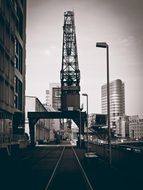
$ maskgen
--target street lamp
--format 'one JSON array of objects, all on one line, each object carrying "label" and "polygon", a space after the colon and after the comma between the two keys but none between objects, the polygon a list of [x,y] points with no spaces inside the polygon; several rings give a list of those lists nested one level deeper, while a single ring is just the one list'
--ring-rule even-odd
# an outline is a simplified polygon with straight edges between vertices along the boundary
[{"label": "street lamp", "polygon": [[97,42],[96,45],[96,47],[102,48],[106,48],[107,54],[107,107],[108,123],[108,140],[109,156],[109,165],[111,166],[112,159],[111,156],[111,135],[110,120],[110,93],[109,78],[109,47],[107,43],[105,42]]},{"label": "street lamp", "polygon": [[80,121],[79,126],[79,148],[81,148],[81,114],[82,108],[80,108],[76,110],[79,112],[79,123]]},{"label": "street lamp", "polygon": [[87,114],[87,124],[86,122],[87,128],[87,154],[88,152],[89,145],[88,132],[88,94],[84,93],[81,95],[86,96],[86,104],[87,112],[86,110]]}]

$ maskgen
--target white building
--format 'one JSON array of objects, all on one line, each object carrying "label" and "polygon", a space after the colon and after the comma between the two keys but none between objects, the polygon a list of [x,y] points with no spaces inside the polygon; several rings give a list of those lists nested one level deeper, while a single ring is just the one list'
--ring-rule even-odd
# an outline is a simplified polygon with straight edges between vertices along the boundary
[{"label": "white building", "polygon": [[129,137],[132,139],[143,139],[143,113],[142,115],[138,115],[130,116],[129,119]]},{"label": "white building", "polygon": [[[110,87],[110,117],[111,127],[115,127],[116,125],[116,120],[119,116],[123,116],[125,113],[125,98],[124,87],[124,83],[119,79],[117,79],[109,83]],[[101,100],[102,110],[102,114],[107,114],[107,84],[103,84],[101,88]]]},{"label": "white building", "polygon": [[54,110],[57,111],[60,109],[61,105],[61,88],[59,83],[50,83],[49,86],[49,90],[46,90],[46,105],[53,107]]},{"label": "white building", "polygon": [[[46,102],[45,107],[46,107],[48,111],[58,111],[60,109],[61,105],[61,91],[60,84],[58,83],[50,83],[49,86],[49,90],[46,90]],[[54,131],[56,131],[60,130],[60,120],[58,119],[50,119],[50,139],[51,141],[54,140]]]},{"label": "white building", "polygon": [[124,138],[128,138],[129,136],[129,116],[124,116],[126,115],[122,116],[119,116],[116,120],[116,136],[119,137]]},{"label": "white building", "polygon": [[[59,119],[49,119],[49,128],[50,132],[49,135],[49,140],[52,141],[55,139],[54,135],[55,137],[54,133],[55,131],[59,131],[60,130],[60,126]],[[46,105],[44,105],[48,112],[54,112],[55,111],[54,108],[45,104]]]},{"label": "white building", "polygon": [[[47,110],[40,101],[37,97],[30,96],[26,96],[26,100],[25,104],[26,102],[25,111],[25,131],[30,137],[29,130],[29,123],[28,118],[27,116],[28,112],[46,112]],[[36,141],[41,140],[49,140],[49,135],[50,123],[49,119],[39,119],[37,123],[35,125],[35,139]]]}]

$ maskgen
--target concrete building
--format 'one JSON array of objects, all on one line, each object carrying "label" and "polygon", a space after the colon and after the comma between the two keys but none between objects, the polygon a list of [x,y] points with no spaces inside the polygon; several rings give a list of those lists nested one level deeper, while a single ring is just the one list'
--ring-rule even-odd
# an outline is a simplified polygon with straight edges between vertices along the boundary
[{"label": "concrete building", "polygon": [[50,83],[49,86],[49,90],[46,90],[46,104],[49,106],[53,107],[54,110],[57,111],[60,109],[61,105],[61,91],[60,84],[58,83]]},{"label": "concrete building", "polygon": [[89,114],[88,119],[88,126],[91,127],[103,127],[107,126],[107,115],[105,114],[101,114],[91,113],[93,114]]},{"label": "concrete building", "polygon": [[[124,83],[119,79],[117,79],[109,83],[110,87],[110,116],[111,126],[112,128],[116,126],[116,121],[117,117],[122,116],[125,114],[125,100]],[[101,88],[101,98],[102,112],[103,114],[107,114],[107,86],[105,83]]]},{"label": "concrete building", "polygon": [[7,134],[11,133],[16,134],[24,134],[24,129],[25,95],[25,52],[26,30],[26,0],[0,0],[0,134]]},{"label": "concrete building", "polygon": [[[58,83],[50,83],[49,86],[49,90],[46,90],[46,102],[45,106],[48,111],[59,111],[61,105],[60,101],[61,103],[61,91],[60,84]],[[56,131],[60,130],[60,120],[58,119],[50,119],[50,139],[51,141],[54,140],[54,131]]]},{"label": "concrete building", "polygon": [[49,92],[50,94],[49,90],[46,90],[46,101],[45,105],[51,106],[50,105],[50,97]]},{"label": "concrete building", "polygon": [[[30,137],[29,130],[29,122],[27,117],[27,113],[31,111],[34,112],[47,112],[47,110],[40,101],[37,97],[30,96],[26,96],[26,100],[25,111],[26,111],[25,118],[25,131]],[[50,137],[50,131],[49,133],[50,127],[50,120],[48,119],[39,119],[35,126],[35,140],[37,141],[41,141],[45,140],[48,141]]]},{"label": "concrete building", "polygon": [[126,115],[122,116],[119,116],[116,120],[116,136],[122,138],[129,138],[129,116],[124,116]]},{"label": "concrete building", "polygon": [[[100,114],[93,113],[89,114],[88,120],[89,132],[90,133],[89,138],[90,141],[94,141],[98,142],[96,141],[100,142],[101,138],[103,141],[103,139],[106,140],[105,131],[107,131],[107,115],[105,114]],[[86,129],[85,130],[86,132]]]},{"label": "concrete building", "polygon": [[130,116],[129,119],[129,137],[132,139],[143,139],[143,113],[142,115],[138,115]]},{"label": "concrete building", "polygon": [[[55,134],[54,133],[55,131],[59,131],[60,129],[60,123],[59,119],[49,119],[49,128],[50,132],[49,136],[49,140],[52,141],[55,139]],[[45,104],[44,105],[44,106],[48,112],[53,112],[56,111],[52,108],[54,107],[49,106]]]}]

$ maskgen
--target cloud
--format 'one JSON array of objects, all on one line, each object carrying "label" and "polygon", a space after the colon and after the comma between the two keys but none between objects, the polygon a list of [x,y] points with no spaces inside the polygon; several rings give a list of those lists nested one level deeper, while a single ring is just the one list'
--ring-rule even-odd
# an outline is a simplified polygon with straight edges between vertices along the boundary
[{"label": "cloud", "polygon": [[51,56],[57,49],[55,45],[51,45],[50,47],[44,50],[44,54],[48,56]]},{"label": "cloud", "polygon": [[46,49],[44,52],[45,55],[50,56],[52,52],[51,53],[50,49]]},{"label": "cloud", "polygon": [[120,41],[120,42],[122,45],[127,47],[134,43],[134,36],[129,36],[125,38],[121,38]]}]

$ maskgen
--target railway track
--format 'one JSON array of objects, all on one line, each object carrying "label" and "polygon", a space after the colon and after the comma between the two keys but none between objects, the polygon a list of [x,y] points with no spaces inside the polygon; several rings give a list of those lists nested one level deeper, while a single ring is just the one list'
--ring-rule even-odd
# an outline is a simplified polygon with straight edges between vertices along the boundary
[{"label": "railway track", "polygon": [[64,147],[59,158],[50,178],[44,190],[58,190],[60,189],[65,190],[69,189],[68,190],[72,189],[93,190],[93,188],[88,178],[86,173],[83,168],[77,155],[76,152],[73,147],[70,148]]},{"label": "railway track", "polygon": [[[71,147],[55,146],[56,147],[40,147],[30,150],[26,150],[17,155],[15,155],[13,159],[8,159],[1,163],[1,182],[0,187],[5,186],[4,190],[10,189],[21,190],[61,190],[79,189],[86,190],[103,190],[107,189],[114,190],[122,189],[124,190],[128,189],[132,190],[139,189],[134,187],[138,186],[139,188],[138,182],[142,175],[135,172],[128,172],[132,170],[133,166],[127,170],[124,169],[121,162],[121,167],[115,169],[114,167],[110,168],[108,166],[107,160],[99,156],[94,159],[87,159],[84,156],[85,150]],[[136,169],[136,171],[140,171]]]}]

